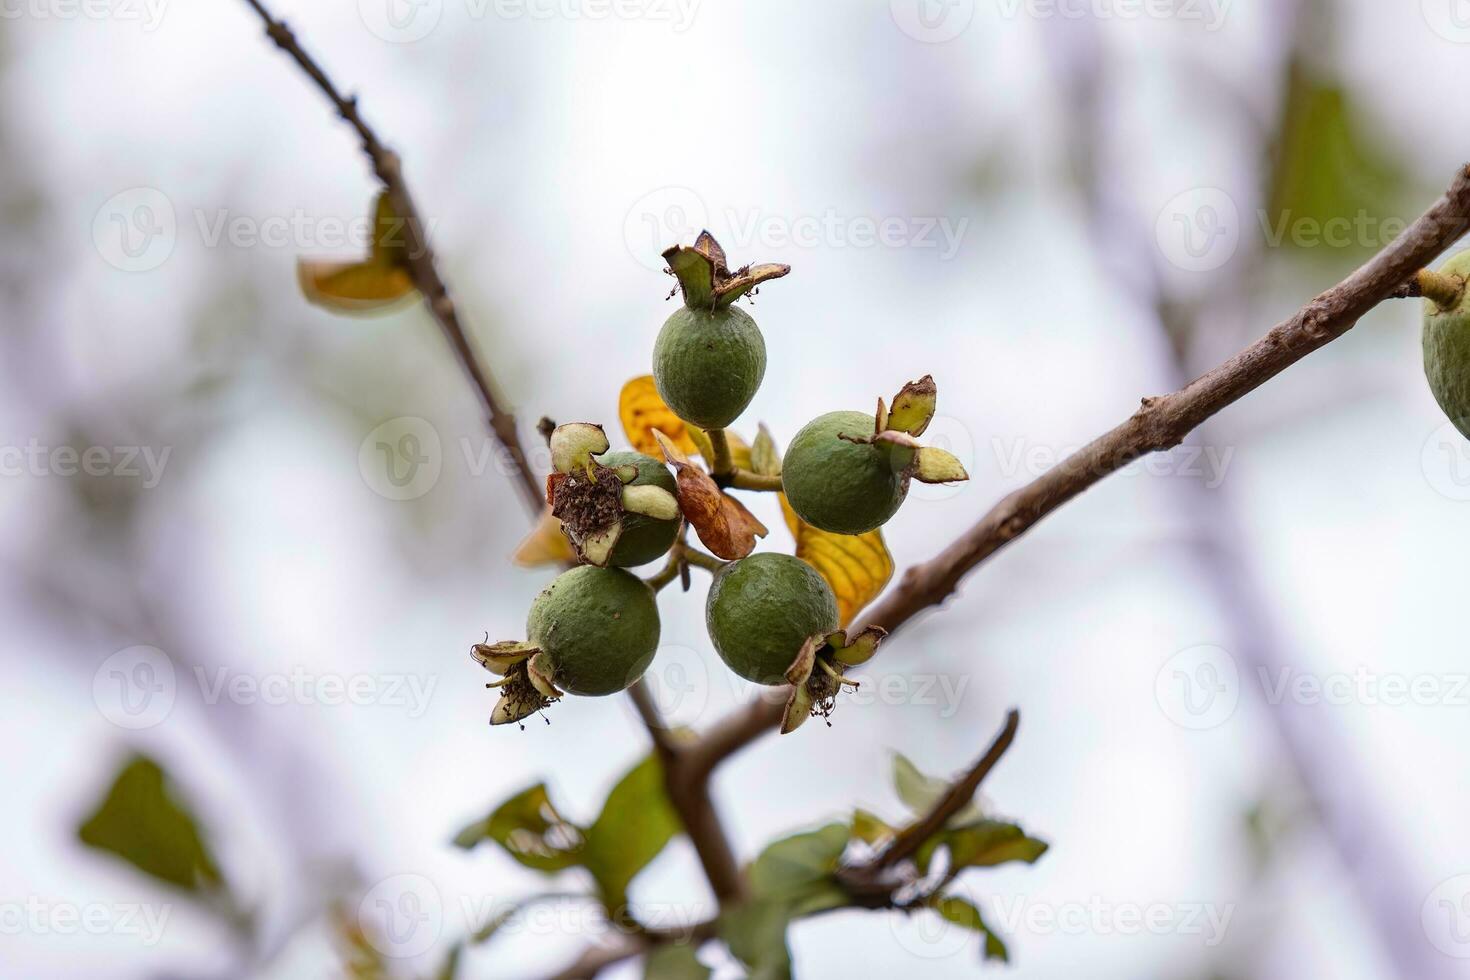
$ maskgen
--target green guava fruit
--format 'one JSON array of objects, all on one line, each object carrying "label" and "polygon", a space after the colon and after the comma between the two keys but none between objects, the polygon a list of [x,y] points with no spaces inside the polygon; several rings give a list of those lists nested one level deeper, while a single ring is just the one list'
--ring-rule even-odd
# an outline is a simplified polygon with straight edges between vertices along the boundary
[{"label": "green guava fruit", "polygon": [[[1424,300],[1424,325],[1422,337],[1425,374],[1434,397],[1448,418],[1463,435],[1470,439],[1470,288],[1462,293],[1455,307],[1445,309],[1429,298]],[[1438,271],[1442,274],[1470,281],[1470,250],[1451,257]]]},{"label": "green guava fruit", "polygon": [[731,670],[747,680],[769,685],[781,684],[808,637],[835,631],[840,618],[832,590],[818,572],[803,560],[780,553],[758,553],[725,566],[717,573],[709,591],[706,606],[707,629],[717,653]]},{"label": "green guava fruit", "polygon": [[706,430],[727,427],[746,409],[759,387],[767,364],[763,337],[753,318],[743,310],[731,305],[712,310],[684,307],[669,316],[655,341],[652,371],[659,394],[680,419]]},{"label": "green guava fruit", "polygon": [[892,454],[879,445],[853,443],[838,436],[865,438],[873,434],[874,420],[872,413],[841,411],[824,414],[803,427],[793,440],[782,464],[782,485],[792,509],[807,523],[828,532],[852,535],[866,533],[884,524],[899,508],[908,493],[909,479],[904,470],[894,465]]},{"label": "green guava fruit", "polygon": [[624,690],[643,675],[654,656],[660,637],[660,621],[653,590],[640,579],[624,570],[583,565],[561,574],[535,598],[527,618],[528,641],[545,653],[550,662],[552,682],[563,691],[582,696],[604,696]]},{"label": "green guava fruit", "polygon": [[[663,520],[641,514],[629,512],[621,518],[621,533],[611,553],[609,564],[618,567],[634,567],[652,562],[669,550],[677,536],[680,522],[678,518]],[[612,468],[628,465],[637,467],[638,475],[628,486],[652,485],[659,487],[677,496],[676,480],[665,465],[652,457],[631,450],[603,453],[597,460],[601,465]]]}]

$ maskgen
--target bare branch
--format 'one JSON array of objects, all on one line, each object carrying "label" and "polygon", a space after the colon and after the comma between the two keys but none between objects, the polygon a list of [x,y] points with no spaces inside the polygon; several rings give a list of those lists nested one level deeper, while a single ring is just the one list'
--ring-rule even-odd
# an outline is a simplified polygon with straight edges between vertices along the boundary
[{"label": "bare branch", "polygon": [[1013,709],[1008,712],[1005,724],[988,749],[963,777],[953,783],[950,789],[922,819],[912,824],[899,833],[873,864],[878,868],[887,868],[911,856],[928,840],[941,830],[949,820],[972,800],[980,784],[1009,748],[1013,741],[1019,725],[1019,711]]},{"label": "bare branch", "polygon": [[374,173],[387,192],[395,212],[404,222],[410,276],[469,378],[485,411],[488,427],[510,459],[523,498],[533,514],[539,514],[543,504],[543,491],[530,469],[518,433],[515,417],[502,403],[493,380],[458,317],[456,307],[437,269],[436,257],[427,240],[425,226],[403,177],[400,157],[386,146],[360,115],[356,96],[344,96],[320,65],[301,47],[289,26],[273,17],[260,0],[246,0],[266,24],[266,34],[279,48],[290,56],[333,104],[341,118],[354,128]]},{"label": "bare branch", "polygon": [[[1457,240],[1470,226],[1470,166],[1462,167],[1444,195],[1393,242],[1340,283],[1315,298],[1257,342],[1172,394],[1142,399],[1141,407],[1128,419],[1070,456],[1051,470],[1002,499],[981,520],[932,559],[909,569],[898,586],[868,612],[866,620],[892,632],[924,610],[942,603],[969,572],[1070,500],[1141,456],[1174,448],[1195,427],[1314,351],[1348,332],[1367,311],[1400,293],[1406,283],[1424,279],[1416,274]],[[757,701],[720,721],[691,750],[705,772],[781,722],[780,702]]]}]

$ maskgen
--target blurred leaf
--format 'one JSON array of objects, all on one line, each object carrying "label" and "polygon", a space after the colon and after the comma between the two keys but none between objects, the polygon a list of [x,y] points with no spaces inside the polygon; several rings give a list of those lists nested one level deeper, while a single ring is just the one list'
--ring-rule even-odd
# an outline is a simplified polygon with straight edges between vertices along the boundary
[{"label": "blurred leaf", "polygon": [[310,303],[335,312],[351,314],[365,314],[391,311],[417,294],[408,265],[408,242],[405,222],[395,214],[386,191],[379,192],[373,205],[374,221],[369,253],[365,259],[344,261],[298,260],[298,281],[304,296]]},{"label": "blurred leaf", "polygon": [[[1407,179],[1404,163],[1385,140],[1377,139],[1348,89],[1318,75],[1298,61],[1291,68],[1270,190],[1268,216],[1274,226],[1266,230],[1273,239],[1282,231],[1281,246],[1327,247],[1328,253],[1346,247],[1375,252],[1393,236],[1379,222],[1392,218],[1406,191]],[[1310,239],[1291,233],[1295,229],[1314,232]],[[1328,222],[1337,222],[1336,239],[1329,235]],[[1359,218],[1373,222],[1359,231]]]},{"label": "blurred leaf", "polygon": [[[901,801],[917,815],[921,816],[928,813],[950,788],[949,781],[924,774],[904,755],[895,752],[893,771],[895,789]],[[949,821],[949,826],[982,820],[984,816],[982,809],[978,803],[972,801],[956,813]]]},{"label": "blurred leaf", "polygon": [[789,980],[791,973],[790,953],[786,940],[786,933],[791,917],[789,905],[778,900],[751,900],[722,912],[720,922],[720,935],[736,958],[750,968],[749,977],[773,980]]},{"label": "blurred leaf", "polygon": [[412,298],[416,292],[409,272],[401,267],[383,265],[371,260],[354,262],[303,260],[298,260],[298,282],[308,302],[334,312],[352,314],[367,314],[393,311]]},{"label": "blurred leaf", "polygon": [[557,564],[573,564],[576,560],[574,549],[561,528],[561,522],[546,508],[534,528],[521,542],[512,556],[513,562],[522,567],[535,567]]},{"label": "blurred leaf", "polygon": [[842,823],[830,823],[815,831],[794,835],[768,845],[751,866],[749,875],[752,892],[758,896],[786,897],[798,892],[806,886],[825,879],[835,870],[849,839],[850,829]]},{"label": "blurred leaf", "polygon": [[599,884],[605,904],[615,912],[626,903],[626,890],[635,875],[653,860],[681,829],[678,818],[665,796],[662,767],[656,756],[650,755],[623,777],[609,794],[601,813],[587,831],[583,861]]},{"label": "blurred leaf", "polygon": [[998,960],[1002,962],[1009,962],[1008,951],[1003,941],[984,921],[979,909],[965,899],[955,896],[945,896],[931,899],[928,904],[947,921],[979,933],[984,937],[983,948],[983,956],[985,960]]},{"label": "blurred leaf", "polygon": [[1017,824],[987,819],[975,823],[946,830],[927,841],[916,858],[921,868],[926,867],[930,856],[938,847],[943,846],[949,851],[951,868],[956,870],[969,867],[989,867],[1013,861],[1033,863],[1049,849],[1047,843],[1027,836]]},{"label": "blurred leaf", "polygon": [[658,433],[664,458],[675,470],[680,508],[684,516],[695,529],[701,541],[718,557],[729,560],[743,558],[753,551],[756,538],[765,536],[769,531],[738,500],[723,492],[708,474],[662,434]]},{"label": "blurred leaf", "polygon": [[150,758],[136,754],[123,765],[98,807],[78,828],[78,838],[87,846],[116,855],[148,875],[190,892],[219,894],[227,890],[224,879],[197,820],[160,766]]},{"label": "blurred leaf", "polygon": [[868,811],[859,808],[854,811],[851,832],[853,837],[871,845],[876,844],[893,836],[895,832],[893,828],[880,818]]},{"label": "blurred leaf", "polygon": [[781,458],[768,428],[762,422],[759,426],[757,436],[750,450],[750,469],[757,474],[769,476],[781,475]]},{"label": "blurred leaf", "polygon": [[[335,902],[330,909],[330,920],[334,942],[341,959],[342,975],[353,980],[386,980],[391,975],[383,956],[365,933],[361,918],[341,902]],[[453,980],[453,970],[457,969],[457,945],[440,971],[445,980]],[[452,971],[446,975],[443,970]]]},{"label": "blurred leaf", "polygon": [[686,423],[679,419],[659,396],[652,375],[643,375],[629,380],[622,388],[619,398],[618,414],[629,444],[637,451],[658,459],[660,455],[660,447],[653,434],[654,430],[662,432],[685,453],[696,452],[696,445],[690,436]]},{"label": "blurred leaf", "polygon": [[581,864],[585,844],[584,831],[562,817],[551,803],[545,784],[537,784],[502,803],[489,817],[466,826],[454,839],[455,845],[468,850],[486,840],[496,841],[521,865],[546,873],[554,873]]},{"label": "blurred leaf", "polygon": [[708,980],[712,971],[697,960],[695,945],[690,944],[684,945],[664,945],[659,947],[646,957],[644,972],[644,980]]}]

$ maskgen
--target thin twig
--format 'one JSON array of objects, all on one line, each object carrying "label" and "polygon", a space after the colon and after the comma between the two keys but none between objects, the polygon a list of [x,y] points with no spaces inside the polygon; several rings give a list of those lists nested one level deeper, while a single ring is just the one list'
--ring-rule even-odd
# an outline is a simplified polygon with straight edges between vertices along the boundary
[{"label": "thin twig", "polygon": [[436,258],[427,240],[424,224],[403,176],[400,157],[386,146],[360,115],[356,96],[344,96],[320,65],[300,45],[289,26],[273,17],[260,0],[246,0],[266,24],[266,33],[276,46],[289,55],[333,104],[341,118],[354,128],[375,175],[387,192],[395,214],[404,222],[410,276],[469,378],[485,411],[488,426],[512,464],[522,496],[532,513],[539,514],[544,505],[543,492],[529,466],[521,444],[514,415],[502,403],[493,380],[460,321],[456,306],[438,272]]},{"label": "thin twig", "polygon": [[[1072,454],[1051,470],[1002,499],[982,519],[932,559],[908,569],[900,584],[866,614],[866,621],[892,632],[924,610],[943,603],[968,573],[1073,498],[1140,457],[1176,447],[1192,429],[1314,351],[1343,335],[1367,312],[1394,295],[1424,267],[1470,228],[1470,166],[1460,168],[1445,194],[1393,242],[1341,282],[1312,300],[1251,346],[1170,395],[1143,398],[1141,407],[1127,420]],[[724,759],[780,724],[781,702],[756,701],[722,720],[688,750],[706,775]]]},{"label": "thin twig", "polygon": [[[260,0],[246,0],[266,24],[266,35],[297,63],[334,105],[339,115],[353,127],[376,175],[388,193],[395,213],[404,221],[411,276],[476,391],[486,415],[489,428],[511,460],[523,498],[533,514],[539,515],[544,507],[543,491],[527,463],[513,414],[502,405],[477,350],[463,328],[447,288],[438,273],[435,258],[424,233],[424,225],[404,179],[399,157],[387,148],[359,113],[356,96],[345,97],[317,62],[303,50],[289,26],[273,17]],[[629,692],[659,752],[670,752],[664,771],[670,799],[700,857],[716,896],[724,902],[738,897],[744,890],[739,869],[704,782],[684,779],[682,752],[669,750],[669,743],[661,737],[666,728],[642,679]]]}]

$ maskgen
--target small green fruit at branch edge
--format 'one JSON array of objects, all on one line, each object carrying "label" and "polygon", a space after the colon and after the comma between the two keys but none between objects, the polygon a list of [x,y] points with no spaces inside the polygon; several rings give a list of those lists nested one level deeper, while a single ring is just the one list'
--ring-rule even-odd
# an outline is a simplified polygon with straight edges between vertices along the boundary
[{"label": "small green fruit at branch edge", "polygon": [[658,393],[679,418],[703,429],[721,429],[732,423],[750,403],[763,379],[767,359],[763,338],[752,316],[731,304],[742,295],[752,294],[760,283],[789,274],[790,266],[773,264],[743,267],[731,273],[719,243],[705,230],[692,247],[674,246],[663,253],[669,272],[677,277],[685,305],[666,320],[654,345],[653,374]]},{"label": "small green fruit at branch edge", "polygon": [[[608,453],[608,440],[601,426],[588,423],[571,423],[556,427],[549,440],[554,470],[547,478],[546,499],[581,561],[595,566],[644,564],[655,559],[672,545],[680,516],[672,475],[657,461],[637,453]],[[626,532],[634,540],[622,541]]]},{"label": "small green fruit at branch edge", "polygon": [[929,484],[965,481],[969,476],[958,459],[942,449],[922,446],[916,439],[928,428],[936,409],[937,387],[929,375],[905,385],[895,397],[891,410],[880,398],[872,418],[858,412],[832,412],[815,419],[796,435],[782,465],[783,488],[793,509],[805,522],[827,532],[850,535],[864,534],[884,524],[901,506],[913,478]]},{"label": "small green fruit at branch edge", "polygon": [[623,570],[580,566],[558,576],[533,602],[527,618],[527,642],[478,643],[471,649],[473,660],[504,679],[486,686],[498,687],[502,694],[491,716],[491,725],[517,722],[561,698],[564,692],[581,696],[605,696],[627,689],[644,674],[656,651],[660,634],[660,620],[653,591],[641,580]]},{"label": "small green fruit at branch edge", "polygon": [[1439,270],[1439,275],[1460,283],[1461,288],[1454,304],[1448,307],[1431,298],[1425,298],[1422,344],[1425,374],[1434,397],[1448,418],[1463,435],[1470,438],[1470,291],[1462,287],[1470,277],[1470,251],[1463,251],[1450,258]]}]

